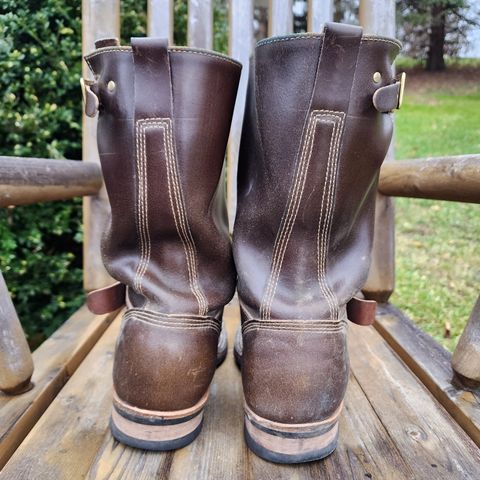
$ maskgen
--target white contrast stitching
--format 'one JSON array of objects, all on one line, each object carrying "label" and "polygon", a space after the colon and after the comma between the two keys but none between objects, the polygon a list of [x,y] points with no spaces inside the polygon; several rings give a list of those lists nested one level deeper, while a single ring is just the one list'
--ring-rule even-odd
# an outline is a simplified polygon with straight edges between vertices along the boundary
[{"label": "white contrast stitching", "polygon": [[347,322],[345,318],[334,321],[323,320],[311,321],[307,320],[287,321],[257,320],[247,320],[242,326],[242,333],[245,334],[253,330],[261,330],[288,331],[302,332],[325,333],[334,333],[347,329]]},{"label": "white contrast stitching", "polygon": [[[207,56],[230,63],[238,67],[241,67],[241,63],[235,60],[221,54],[212,53],[205,51],[193,50],[187,47],[184,49],[176,47],[178,48],[168,48],[168,52],[187,53],[194,54],[198,55]],[[91,59],[104,53],[114,52],[121,53],[132,53],[132,48],[128,46],[122,47],[106,47],[99,49],[85,57],[84,57],[87,62]]]},{"label": "white contrast stitching", "polygon": [[240,63],[234,60],[224,56],[218,55],[211,53],[190,50],[188,49],[170,48],[169,50],[170,52],[185,53],[193,54],[211,57],[214,58],[230,63],[238,67],[242,66],[241,65]]},{"label": "white contrast stitching", "polygon": [[151,244],[148,223],[148,189],[146,143],[146,132],[150,129],[159,129],[163,131],[163,140],[166,160],[168,193],[173,216],[177,232],[182,242],[185,251],[190,288],[199,305],[199,315],[205,315],[208,311],[208,303],[198,283],[196,247],[189,226],[180,186],[175,154],[173,146],[171,120],[167,118],[150,118],[137,120],[136,127],[136,134],[138,191],[137,210],[138,220],[137,227],[139,231],[140,245],[140,258],[137,268],[134,282],[135,288],[143,294],[142,281],[148,268],[151,252]]},{"label": "white contrast stitching", "polygon": [[139,293],[143,294],[142,281],[146,269],[143,265],[148,265],[147,256],[148,247],[147,246],[149,235],[147,237],[148,227],[148,218],[147,203],[145,187],[147,181],[146,163],[147,159],[144,150],[144,131],[142,127],[141,121],[137,121],[135,128],[136,152],[137,189],[137,206],[136,213],[137,227],[140,244],[140,258],[137,267],[134,279],[134,287]]},{"label": "white contrast stitching", "polygon": [[176,196],[178,212],[180,216],[180,225],[184,236],[184,240],[189,254],[189,262],[187,254],[187,263],[190,263],[191,281],[192,290],[199,303],[199,315],[205,315],[208,311],[208,303],[198,283],[197,266],[197,258],[196,249],[191,230],[189,225],[180,185],[175,155],[173,146],[172,135],[171,120],[167,119],[168,128],[167,129],[167,135],[168,151],[167,160],[169,159],[172,170],[172,177],[174,189],[174,195]]},{"label": "white contrast stitching", "polygon": [[307,127],[307,141],[303,142],[301,152],[300,160],[297,165],[292,189],[287,204],[287,208],[283,217],[281,226],[275,242],[273,251],[271,272],[260,310],[261,315],[264,320],[270,318],[272,303],[285,252],[293,225],[295,221],[299,206],[299,202],[302,195],[306,177],[305,176],[306,172],[305,163],[308,169],[309,155],[305,156],[305,151],[310,145],[310,132],[313,124],[310,117]]},{"label": "white contrast stitching", "polygon": [[326,114],[336,121],[329,120],[333,123],[333,127],[327,163],[327,168],[326,172],[318,225],[317,236],[317,275],[320,288],[326,297],[330,308],[331,318],[338,319],[338,307],[335,294],[329,286],[327,281],[326,274],[327,253],[330,236],[333,217],[334,203],[335,198],[339,151],[339,141],[342,136],[345,113],[341,112]]},{"label": "white contrast stitching", "polygon": [[[318,34],[300,34],[293,36],[281,37],[259,41],[257,44],[257,47],[261,47],[261,46],[279,42],[285,42],[306,39],[320,39],[324,37],[324,33]],[[362,41],[379,42],[387,43],[396,46],[400,51],[402,47],[402,44],[394,39],[390,39],[385,37],[368,35],[362,35]]]},{"label": "white contrast stitching", "polygon": [[[336,298],[326,280],[326,251],[330,237],[337,170],[337,164],[339,153],[339,143],[343,129],[343,125],[345,114],[342,112],[326,110],[315,110],[311,112],[301,150],[300,159],[295,173],[293,185],[282,222],[274,245],[271,270],[267,286],[260,309],[261,319],[270,319],[272,306],[286,251],[297,215],[304,189],[314,144],[316,125],[321,122],[334,124],[331,138],[320,213],[317,247],[317,272],[320,288],[326,300],[333,318],[338,318],[338,310]],[[323,222],[323,215],[325,200],[326,204],[325,226],[320,237],[320,226]]]}]

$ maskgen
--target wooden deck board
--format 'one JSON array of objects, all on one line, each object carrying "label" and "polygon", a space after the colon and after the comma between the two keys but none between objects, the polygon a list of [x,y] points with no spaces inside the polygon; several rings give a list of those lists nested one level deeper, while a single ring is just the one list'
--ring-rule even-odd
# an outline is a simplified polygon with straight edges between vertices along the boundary
[{"label": "wooden deck board", "polygon": [[34,373],[32,379],[34,386],[30,391],[17,396],[9,396],[0,392],[0,468],[2,467],[44,412],[60,390],[74,372],[114,318],[115,314],[103,315],[94,315],[84,306],[78,311],[33,353],[34,366]]},{"label": "wooden deck board", "polygon": [[[352,373],[340,426],[340,441],[337,451],[326,460],[298,466],[280,466],[263,461],[248,450],[243,441],[242,392],[240,374],[233,362],[232,352],[216,373],[206,411],[204,428],[200,436],[190,446],[172,453],[146,452],[125,447],[113,440],[108,430],[111,394],[111,371],[112,355],[118,324],[118,319],[107,331],[45,413],[0,474],[0,478],[136,479],[235,479],[394,478],[478,478],[480,474],[480,450],[443,409],[373,328],[351,327],[350,346],[352,361]],[[238,321],[238,313],[235,307],[227,307],[226,322],[231,340]]]},{"label": "wooden deck board", "polygon": [[121,320],[117,318],[101,338],[67,384],[61,391],[1,472],[0,478],[13,479],[84,479],[92,461],[96,454],[106,430],[106,424],[111,404],[111,367],[115,342]]},{"label": "wooden deck board", "polygon": [[0,478],[13,479],[84,479],[94,457],[97,453],[106,429],[106,424],[111,404],[111,367],[115,342],[121,320],[117,318],[101,338],[67,384],[61,391],[0,473]]},{"label": "wooden deck board", "polygon": [[432,396],[426,388],[391,349],[378,332],[371,327],[367,328],[351,325],[349,341],[352,369],[354,375],[388,433],[403,456],[411,464],[417,478],[480,478],[480,451],[476,445],[437,401]]},{"label": "wooden deck board", "polygon": [[422,331],[401,311],[391,305],[382,305],[378,310],[375,327],[391,347],[417,376],[433,395],[455,419],[480,448],[480,391],[470,391],[453,381],[454,374],[451,363],[451,354],[426,333]]}]

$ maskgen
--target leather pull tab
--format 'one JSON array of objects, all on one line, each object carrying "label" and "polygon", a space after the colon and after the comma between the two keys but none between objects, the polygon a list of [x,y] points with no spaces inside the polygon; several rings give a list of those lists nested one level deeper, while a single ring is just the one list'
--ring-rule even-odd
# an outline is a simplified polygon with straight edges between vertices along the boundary
[{"label": "leather pull tab", "polygon": [[95,314],[100,315],[116,311],[125,305],[126,295],[126,286],[118,281],[112,285],[91,292],[87,295],[86,304],[90,311]]},{"label": "leather pull tab", "polygon": [[91,90],[91,86],[95,85],[95,82],[81,78],[80,83],[82,91],[82,94],[84,105],[85,114],[89,117],[95,117],[98,111],[99,107],[99,100],[96,94]]},{"label": "leather pull tab", "polygon": [[109,37],[107,38],[102,38],[95,41],[95,48],[97,49],[107,47],[116,47],[120,46],[120,44],[119,40],[115,37]]},{"label": "leather pull tab", "polygon": [[378,112],[385,113],[390,112],[401,107],[403,99],[403,94],[405,86],[406,74],[402,73],[399,78],[395,83],[381,87],[374,92],[373,99],[373,103]]},{"label": "leather pull tab", "polygon": [[170,63],[168,48],[168,40],[148,37],[143,37],[139,38],[132,38],[131,41],[134,64],[134,73],[135,119],[153,118],[157,117],[162,118],[172,118],[173,105],[171,80]]},{"label": "leather pull tab", "polygon": [[347,316],[350,321],[358,325],[364,326],[368,326],[373,324],[375,320],[376,308],[376,301],[372,300],[367,300],[354,297],[347,304]]},{"label": "leather pull tab", "polygon": [[311,102],[311,109],[333,110],[347,113],[349,106],[351,93],[362,36],[362,28],[350,25],[327,22],[324,27],[323,39],[319,53],[319,59],[316,71],[316,77]]}]

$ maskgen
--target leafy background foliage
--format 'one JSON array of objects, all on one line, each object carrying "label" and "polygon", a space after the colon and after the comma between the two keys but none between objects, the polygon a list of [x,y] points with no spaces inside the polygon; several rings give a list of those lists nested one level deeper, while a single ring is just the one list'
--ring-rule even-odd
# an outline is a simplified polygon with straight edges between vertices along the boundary
[{"label": "leafy background foliage", "polygon": [[[62,158],[81,159],[81,99],[78,84],[81,67],[81,43],[80,3],[74,0],[62,1],[58,0],[26,1],[2,0],[0,8],[0,90],[2,97],[0,104],[0,154],[30,157]],[[32,346],[36,346],[68,317],[69,313],[80,306],[83,301],[81,263],[81,200],[20,207],[0,210],[0,265],[16,307]]]},{"label": "leafy background foliage", "polygon": [[[1,0],[0,8],[0,155],[81,159],[81,97],[78,81],[81,70],[81,3],[77,0]],[[478,263],[471,260],[480,257],[473,251],[478,224],[474,206],[452,204],[446,205],[402,198],[398,203],[397,221],[398,233],[398,284],[393,301],[413,315],[419,324],[447,347],[452,349],[467,317],[478,288]],[[0,210],[0,269],[3,273],[31,345],[35,347],[56,329],[85,300],[82,288],[82,238],[81,199],[49,203]],[[474,152],[478,151],[477,123],[473,121],[479,98],[477,64],[467,65],[471,79],[465,78],[465,71],[448,67],[453,76],[418,77],[420,85],[429,87],[427,91],[413,88],[414,68],[410,77],[404,109],[397,116],[397,145],[399,158]],[[464,11],[465,0],[396,0],[397,14],[405,31],[399,31],[408,44],[407,26],[425,31],[426,6],[445,4],[450,9],[447,24],[453,15],[462,16],[457,29],[462,34],[470,24],[473,10]],[[122,16],[121,37],[125,45],[132,36],[146,35],[146,0],[121,0]],[[214,49],[226,53],[228,20],[227,0],[214,0]],[[174,44],[187,44],[187,0],[174,0]],[[335,0],[335,20],[354,22],[359,0]],[[266,11],[255,7],[257,34],[265,35]],[[444,324],[447,320],[452,326],[451,338],[443,338]],[[296,18],[296,28],[305,29],[305,18]],[[464,230],[460,239],[451,237],[459,228]],[[404,58],[400,71],[414,61]],[[413,35],[416,42],[425,41],[423,36]],[[469,273],[460,279],[462,270]],[[463,83],[474,86],[463,89]]]},{"label": "leafy background foliage", "polygon": [[[77,0],[2,0],[0,6],[0,155],[32,157],[81,159],[81,95],[79,85],[81,70],[81,3]],[[31,346],[35,348],[78,308],[84,301],[82,286],[82,223],[81,198],[71,201],[46,203],[0,210],[0,266]],[[131,36],[145,36],[146,1],[121,0],[122,13],[121,35],[123,43],[128,43]],[[214,49],[227,52],[227,1],[214,0]],[[187,18],[187,0],[174,0],[175,44],[186,44]]]}]

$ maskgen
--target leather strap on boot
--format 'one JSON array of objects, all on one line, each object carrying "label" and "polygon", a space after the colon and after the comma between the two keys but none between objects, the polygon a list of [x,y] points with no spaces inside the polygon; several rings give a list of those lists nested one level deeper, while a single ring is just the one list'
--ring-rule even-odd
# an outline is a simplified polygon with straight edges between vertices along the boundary
[{"label": "leather strap on boot", "polygon": [[373,103],[375,107],[379,112],[384,113],[390,112],[395,109],[400,109],[403,101],[403,96],[406,79],[406,75],[404,71],[393,84],[379,88],[373,95]]},{"label": "leather strap on boot", "polygon": [[[134,64],[135,104],[135,121],[157,117],[168,118],[172,118],[172,107],[171,72],[168,48],[168,41],[164,39],[145,37],[141,38],[132,38],[131,41]],[[151,94],[155,91],[155,95]]]},{"label": "leather strap on boot", "polygon": [[111,285],[91,292],[87,294],[86,304],[90,311],[95,314],[100,315],[116,311],[124,306],[126,302],[126,286],[119,282],[117,282]]},{"label": "leather strap on boot", "polygon": [[311,101],[312,106],[321,105],[323,110],[328,110],[348,112],[348,109],[362,35],[362,27],[332,23],[325,23],[324,38],[317,69],[316,79]]},{"label": "leather strap on boot", "polygon": [[354,297],[347,304],[347,318],[352,322],[358,325],[365,326],[373,325],[375,321],[376,305],[376,301],[372,300],[367,300]]}]

